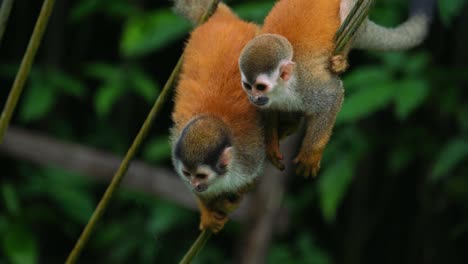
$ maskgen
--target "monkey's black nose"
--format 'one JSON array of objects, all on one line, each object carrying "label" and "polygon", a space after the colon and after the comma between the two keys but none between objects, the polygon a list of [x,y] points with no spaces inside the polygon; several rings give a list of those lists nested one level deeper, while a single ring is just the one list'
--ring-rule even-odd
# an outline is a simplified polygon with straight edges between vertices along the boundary
[{"label": "monkey's black nose", "polygon": [[208,186],[204,184],[201,184],[195,187],[195,191],[200,193],[206,191],[208,187]]},{"label": "monkey's black nose", "polygon": [[265,105],[269,102],[269,98],[267,97],[256,97],[258,98],[253,98],[253,103],[259,106],[261,106]]}]

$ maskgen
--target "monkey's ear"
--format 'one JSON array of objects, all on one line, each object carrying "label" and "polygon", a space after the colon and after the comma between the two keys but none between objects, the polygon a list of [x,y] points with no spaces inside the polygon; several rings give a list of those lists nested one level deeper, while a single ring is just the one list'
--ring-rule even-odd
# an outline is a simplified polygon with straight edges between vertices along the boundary
[{"label": "monkey's ear", "polygon": [[280,77],[283,81],[287,81],[292,77],[295,65],[296,64],[292,61],[285,61],[281,63],[280,68]]},{"label": "monkey's ear", "polygon": [[223,151],[219,158],[218,165],[222,168],[224,168],[231,162],[232,158],[232,147],[226,147]]}]

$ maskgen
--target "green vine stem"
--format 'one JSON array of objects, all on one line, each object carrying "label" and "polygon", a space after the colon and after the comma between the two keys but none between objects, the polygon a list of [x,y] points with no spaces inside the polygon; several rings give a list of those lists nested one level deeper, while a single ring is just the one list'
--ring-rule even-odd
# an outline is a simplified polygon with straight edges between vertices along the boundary
[{"label": "green vine stem", "polygon": [[15,79],[0,119],[0,144],[3,140],[3,138],[16,106],[31,68],[35,56],[42,39],[43,34],[45,30],[54,5],[55,0],[44,0],[38,19],[36,23],[30,40],[25,54],[23,58],[18,72]]},{"label": "green vine stem", "polygon": [[339,54],[344,51],[344,50],[348,44],[353,38],[355,34],[364,21],[367,17],[370,9],[373,3],[373,0],[359,0],[352,9],[341,26],[337,32],[335,37],[336,43],[334,54]]},{"label": "green vine stem", "polygon": [[[66,260],[66,264],[71,264],[75,263],[81,252],[88,241],[92,232],[93,232],[97,223],[102,216],[125,174],[131,161],[142,142],[145,138],[151,126],[152,122],[159,113],[164,103],[169,97],[171,90],[180,71],[183,59],[183,54],[172,72],[161,93],[154,104],[136,137],[126,154],[116,173],[113,177],[103,196],[97,206],[91,217]],[[203,17],[200,22],[200,24],[207,20],[213,12],[218,4],[219,0],[214,0],[208,11]]]},{"label": "green vine stem", "polygon": [[3,0],[0,11],[0,44],[1,42],[8,20],[14,1],[15,0]]},{"label": "green vine stem", "polygon": [[203,230],[198,237],[189,250],[185,255],[181,261],[180,260],[179,264],[187,264],[191,263],[192,260],[204,246],[211,236],[212,232],[207,230]]}]

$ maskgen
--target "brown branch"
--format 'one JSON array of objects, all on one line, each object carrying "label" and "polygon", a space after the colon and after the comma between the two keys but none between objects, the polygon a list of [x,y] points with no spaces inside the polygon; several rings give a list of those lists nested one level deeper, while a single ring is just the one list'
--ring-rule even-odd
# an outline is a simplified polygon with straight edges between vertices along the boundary
[{"label": "brown branch", "polygon": [[240,252],[240,263],[247,264],[262,263],[266,263],[266,255],[274,233],[274,229],[284,229],[289,219],[285,217],[281,204],[283,200],[283,195],[286,189],[286,178],[293,173],[294,166],[292,163],[292,158],[296,154],[298,138],[297,135],[289,138],[282,143],[282,152],[286,158],[285,162],[286,166],[286,170],[282,172],[272,166],[268,166],[264,176],[253,198],[251,209],[251,216],[249,229],[247,231]]},{"label": "brown branch", "polygon": [[[43,135],[29,132],[19,128],[11,127],[6,133],[4,142],[0,147],[0,152],[17,159],[26,160],[44,166],[48,166],[52,165],[103,181],[109,181],[115,171],[119,166],[121,157],[76,144],[63,142]],[[178,177],[172,170],[148,165],[141,161],[135,160],[132,163],[128,171],[128,175],[123,181],[124,185],[133,189],[153,194],[181,205],[187,208],[195,210],[197,207],[193,197]],[[240,208],[233,215],[233,219],[242,221],[247,218],[247,209],[249,201],[248,197]]]}]

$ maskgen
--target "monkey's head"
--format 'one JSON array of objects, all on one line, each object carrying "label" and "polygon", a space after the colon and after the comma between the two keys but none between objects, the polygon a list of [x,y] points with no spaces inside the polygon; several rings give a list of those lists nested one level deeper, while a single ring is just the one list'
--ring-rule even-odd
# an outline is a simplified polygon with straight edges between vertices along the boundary
[{"label": "monkey's head", "polygon": [[248,95],[249,100],[258,107],[267,107],[275,97],[274,95],[282,86],[286,86],[293,74],[295,64],[292,60],[293,56],[293,48],[289,41],[284,37],[276,34],[262,34],[251,40],[244,48],[239,59],[239,64],[242,80],[242,87]]},{"label": "monkey's head", "polygon": [[223,178],[225,178],[231,166],[233,156],[232,137],[230,131],[222,120],[213,116],[204,115],[195,118],[190,121],[183,130],[180,136],[176,142],[173,151],[173,161],[176,170],[188,187],[195,193],[201,195],[215,192],[219,188]]}]

